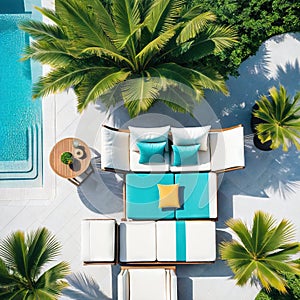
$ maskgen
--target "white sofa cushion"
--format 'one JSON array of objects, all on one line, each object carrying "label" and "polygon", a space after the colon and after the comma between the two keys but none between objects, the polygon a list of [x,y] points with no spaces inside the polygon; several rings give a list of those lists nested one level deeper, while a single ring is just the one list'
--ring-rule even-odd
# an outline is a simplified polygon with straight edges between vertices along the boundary
[{"label": "white sofa cushion", "polygon": [[[215,222],[203,220],[199,221],[158,221],[156,225],[157,231],[157,257],[158,261],[176,261],[177,252],[176,254],[177,243],[180,243],[180,247],[184,247],[183,243],[185,243],[185,253],[187,262],[203,262],[207,261],[210,262],[216,260],[216,235]],[[182,236],[176,236],[176,222],[185,222],[185,241],[182,240]]]},{"label": "white sofa cushion", "polygon": [[216,261],[216,231],[215,222],[211,221],[186,221],[186,253],[187,261]]},{"label": "white sofa cushion", "polygon": [[205,126],[203,127],[185,127],[179,128],[171,127],[172,136],[174,145],[187,145],[200,144],[200,151],[207,151],[208,149],[207,145],[208,143],[208,136],[211,126]]},{"label": "white sofa cushion", "polygon": [[115,220],[82,220],[81,225],[81,257],[82,261],[89,262],[113,262],[115,259]]},{"label": "white sofa cushion", "polygon": [[166,272],[164,269],[131,269],[129,276],[130,296],[130,300],[167,300]]},{"label": "white sofa cushion", "polygon": [[157,260],[160,261],[176,261],[176,221],[157,221],[156,224],[157,247]]},{"label": "white sofa cushion", "polygon": [[112,130],[102,126],[101,131],[101,166],[103,169],[108,168],[120,170],[129,171],[129,133]]},{"label": "white sofa cushion", "polygon": [[132,221],[130,222],[124,222],[120,223],[120,261],[124,262],[151,261],[156,261],[156,227],[154,221]]},{"label": "white sofa cushion", "polygon": [[166,146],[165,151],[168,151],[168,135],[170,130],[170,126],[156,127],[149,128],[129,126],[130,136],[130,150],[133,151],[139,151],[139,150],[136,144],[138,142],[162,142],[166,141],[167,142]]},{"label": "white sofa cushion", "polygon": [[210,160],[210,147],[209,142],[207,146],[208,150],[206,151],[198,151],[198,164],[196,165],[190,165],[176,166],[172,166],[172,163],[174,159],[174,156],[173,151],[171,152],[170,167],[170,171],[173,172],[189,172],[210,171],[211,167]]},{"label": "white sofa cushion", "polygon": [[228,169],[236,167],[245,167],[244,150],[244,128],[241,126],[219,132],[210,132],[211,156],[211,167],[212,171],[219,171]]}]

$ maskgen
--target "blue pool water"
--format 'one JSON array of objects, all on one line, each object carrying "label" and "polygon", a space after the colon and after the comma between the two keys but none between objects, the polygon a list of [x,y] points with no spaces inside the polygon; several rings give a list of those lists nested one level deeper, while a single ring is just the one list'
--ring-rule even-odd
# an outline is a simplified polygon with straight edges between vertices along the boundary
[{"label": "blue pool water", "polygon": [[42,135],[42,109],[41,100],[32,100],[32,84],[41,73],[41,67],[29,61],[21,62],[20,60],[24,47],[29,44],[29,36],[18,28],[18,24],[22,21],[32,17],[31,13],[14,13],[10,14],[0,14],[0,102],[0,142],[0,186],[3,186],[3,181],[14,180],[13,187],[17,186],[17,181],[23,181],[36,180],[41,173],[42,147],[41,139]]}]

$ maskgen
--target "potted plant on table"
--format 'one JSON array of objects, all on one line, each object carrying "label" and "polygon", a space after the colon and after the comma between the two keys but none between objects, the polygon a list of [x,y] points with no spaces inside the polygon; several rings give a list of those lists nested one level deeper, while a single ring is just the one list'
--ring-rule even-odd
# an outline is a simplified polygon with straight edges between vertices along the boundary
[{"label": "potted plant on table", "polygon": [[294,144],[299,151],[300,149],[300,145],[299,141],[300,137],[300,106],[298,105],[300,98],[300,92],[297,92],[293,99],[288,96],[285,88],[280,84],[279,90],[275,87],[269,88],[269,98],[265,95],[261,96],[259,100],[257,100],[252,112],[251,126],[254,133],[254,143],[257,148],[266,151],[276,149],[282,145],[283,151],[287,151],[290,145]]},{"label": "potted plant on table", "polygon": [[73,157],[72,153],[68,152],[64,152],[63,154],[62,152],[61,158],[61,162],[67,165],[71,165],[73,162]]}]

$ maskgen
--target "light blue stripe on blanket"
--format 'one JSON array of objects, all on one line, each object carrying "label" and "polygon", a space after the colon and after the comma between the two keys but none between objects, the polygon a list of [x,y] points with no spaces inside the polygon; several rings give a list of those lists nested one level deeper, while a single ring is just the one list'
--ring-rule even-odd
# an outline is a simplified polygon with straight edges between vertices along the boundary
[{"label": "light blue stripe on blanket", "polygon": [[185,221],[176,221],[176,260],[179,261],[186,261],[186,230]]}]

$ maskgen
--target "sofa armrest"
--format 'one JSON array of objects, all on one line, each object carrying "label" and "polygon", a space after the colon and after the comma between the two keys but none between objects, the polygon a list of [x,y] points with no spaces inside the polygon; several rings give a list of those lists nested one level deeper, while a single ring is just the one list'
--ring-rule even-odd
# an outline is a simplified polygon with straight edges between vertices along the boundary
[{"label": "sofa armrest", "polygon": [[176,300],[178,299],[177,290],[177,277],[174,271],[175,270],[170,270],[170,277],[171,277],[170,281],[171,285],[170,289],[171,293],[170,296],[170,300]]},{"label": "sofa armrest", "polygon": [[121,270],[120,274],[118,276],[118,300],[129,300],[129,275],[128,270]]},{"label": "sofa armrest", "polygon": [[101,132],[101,165],[102,169],[109,169],[125,171],[129,171],[130,166],[129,161],[129,133],[127,132],[120,131],[103,126],[102,125]]},{"label": "sofa armrest", "polygon": [[242,168],[245,166],[244,151],[244,129],[242,125],[227,129],[224,129],[220,131],[210,132],[210,138],[211,160],[211,170],[216,172],[225,171],[232,169]]}]

